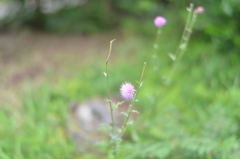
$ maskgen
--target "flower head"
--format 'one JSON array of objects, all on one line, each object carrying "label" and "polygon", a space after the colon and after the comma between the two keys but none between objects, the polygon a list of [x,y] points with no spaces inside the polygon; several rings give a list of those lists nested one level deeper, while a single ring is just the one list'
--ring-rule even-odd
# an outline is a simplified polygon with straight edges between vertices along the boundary
[{"label": "flower head", "polygon": [[120,90],[121,95],[125,100],[129,100],[133,99],[135,91],[137,91],[133,88],[135,87],[131,84],[132,83],[126,82],[122,84]]},{"label": "flower head", "polygon": [[195,9],[195,13],[201,14],[204,13],[204,8],[200,6],[199,7]]},{"label": "flower head", "polygon": [[159,16],[155,18],[154,23],[156,27],[163,27],[161,26],[165,25],[166,21],[167,23],[166,19],[160,16]]}]

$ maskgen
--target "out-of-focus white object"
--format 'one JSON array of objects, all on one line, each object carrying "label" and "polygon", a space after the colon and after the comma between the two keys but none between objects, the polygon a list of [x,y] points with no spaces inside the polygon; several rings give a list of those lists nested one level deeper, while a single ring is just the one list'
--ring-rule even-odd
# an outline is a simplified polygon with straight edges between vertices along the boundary
[{"label": "out-of-focus white object", "polygon": [[[103,124],[111,126],[111,118],[109,106],[109,103],[103,100],[105,99],[101,98],[93,98],[84,101],[80,103],[74,102],[71,103],[69,107],[69,118],[67,127],[69,135],[72,137],[79,151],[94,151],[93,146],[96,142],[109,139],[110,134],[100,129]],[[128,107],[130,103],[128,102],[124,102],[123,104],[119,106],[119,108],[113,111],[114,117],[115,126],[116,130],[121,128],[123,124],[125,117],[121,112],[127,112]],[[114,99],[112,102],[113,105],[122,101]],[[136,113],[132,113],[132,117],[136,118]]]}]

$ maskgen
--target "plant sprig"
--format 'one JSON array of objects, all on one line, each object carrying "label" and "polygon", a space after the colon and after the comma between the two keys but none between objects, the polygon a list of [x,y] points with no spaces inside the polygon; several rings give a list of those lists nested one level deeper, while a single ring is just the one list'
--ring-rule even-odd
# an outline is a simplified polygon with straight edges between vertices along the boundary
[{"label": "plant sprig", "polygon": [[146,66],[146,62],[144,62],[144,64],[142,72],[139,83],[139,85],[133,98],[131,101],[131,102],[128,109],[127,114],[123,114],[127,117],[126,118],[122,127],[121,130],[120,135],[119,133],[120,138],[122,137],[126,129],[126,128],[129,124],[129,119],[132,112],[136,112],[134,109],[134,103],[136,102],[138,93],[140,88],[142,87],[143,83],[143,78]]}]

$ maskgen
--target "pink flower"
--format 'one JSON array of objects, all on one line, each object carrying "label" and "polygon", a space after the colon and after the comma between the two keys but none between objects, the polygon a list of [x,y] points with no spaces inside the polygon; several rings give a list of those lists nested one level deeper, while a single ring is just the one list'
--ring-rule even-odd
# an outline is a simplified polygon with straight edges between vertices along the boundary
[{"label": "pink flower", "polygon": [[166,21],[167,23],[166,19],[160,16],[159,16],[155,18],[154,23],[156,27],[163,27],[161,26],[165,25]]},{"label": "pink flower", "polygon": [[129,100],[133,99],[135,91],[137,91],[133,88],[135,87],[131,84],[132,83],[126,82],[122,84],[120,90],[121,95],[125,100]]},{"label": "pink flower", "polygon": [[204,13],[204,8],[200,6],[199,7],[195,9],[195,13],[201,14]]}]

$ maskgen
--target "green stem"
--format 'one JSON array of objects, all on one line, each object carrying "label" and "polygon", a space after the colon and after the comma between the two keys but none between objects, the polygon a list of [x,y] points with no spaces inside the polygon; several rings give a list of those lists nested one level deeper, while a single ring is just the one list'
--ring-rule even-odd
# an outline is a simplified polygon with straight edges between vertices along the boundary
[{"label": "green stem", "polygon": [[[178,67],[183,56],[185,52],[190,38],[195,21],[196,21],[197,13],[195,13],[193,9],[194,5],[191,3],[189,8],[187,9],[189,13],[187,19],[186,25],[185,25],[183,33],[180,40],[179,45],[175,53],[176,60],[175,60],[171,69],[168,76],[167,83],[169,83],[170,82],[172,77],[174,73]],[[161,95],[159,92],[156,96],[156,101],[153,103],[158,103],[159,100]],[[156,107],[152,107],[154,108],[149,112],[154,112]]]},{"label": "green stem", "polygon": [[185,40],[186,35],[188,31],[189,26],[192,18],[192,14],[194,5],[191,3],[189,8],[187,8],[187,11],[190,13],[188,15],[186,24],[184,28],[183,34],[182,34],[180,42],[178,47],[175,53],[175,56],[178,56],[179,52],[179,50],[182,48],[180,47]]},{"label": "green stem", "polygon": [[158,45],[159,38],[161,33],[161,29],[159,26],[158,28],[155,41],[153,46],[154,48],[154,52],[152,57],[154,62],[154,70],[157,71],[158,67],[157,68],[158,56],[157,51],[159,46]]},{"label": "green stem", "polygon": [[142,72],[140,79],[138,88],[137,89],[133,99],[132,99],[127,112],[127,116],[121,129],[121,133],[119,134],[120,138],[122,137],[125,131],[128,124],[127,124],[131,114],[132,110],[133,110],[135,101],[136,101],[139,90],[141,88],[143,81],[142,83],[144,73],[146,66],[146,62],[144,62],[144,64]]},{"label": "green stem", "polygon": [[[109,104],[111,116],[111,121],[112,131],[112,135],[115,135],[115,123],[114,121],[113,110],[111,96],[109,85],[108,70],[108,62],[111,54],[112,48],[112,44],[115,40],[116,39],[110,41],[109,53],[108,56],[106,60],[106,73],[105,73],[107,84],[108,96],[109,100]],[[117,145],[117,143],[114,143],[113,148],[113,153],[114,159],[118,158],[117,157],[116,151]]]},{"label": "green stem", "polygon": [[181,38],[179,45],[175,53],[176,59],[176,60],[173,65],[168,77],[171,81],[171,77],[176,70],[181,60],[181,59],[185,52],[187,47],[190,36],[191,35],[193,26],[196,19],[196,13],[193,12],[193,6],[194,6],[191,2],[190,7],[188,10],[189,12],[187,19],[186,25],[185,26],[184,31]]},{"label": "green stem", "polygon": [[106,75],[107,87],[108,93],[109,103],[111,115],[112,124],[111,122],[113,135],[115,132],[115,128],[114,124],[115,125],[114,123],[113,110],[111,98],[111,95],[109,85],[109,80],[108,76],[109,78],[108,71],[108,62],[111,54],[112,48],[112,44],[115,40],[116,39],[112,40],[111,39],[110,44],[109,53],[107,58],[106,61]]}]

